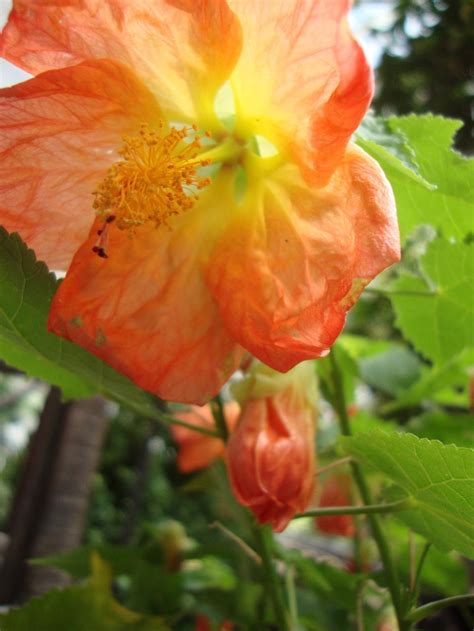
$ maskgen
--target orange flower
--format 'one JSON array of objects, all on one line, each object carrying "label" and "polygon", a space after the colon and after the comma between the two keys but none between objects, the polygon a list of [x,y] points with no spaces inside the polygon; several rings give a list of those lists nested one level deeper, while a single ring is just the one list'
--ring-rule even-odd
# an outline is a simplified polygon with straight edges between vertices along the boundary
[{"label": "orange flower", "polygon": [[[360,47],[352,37],[346,20],[350,0],[288,0],[274,3],[263,0],[16,0],[0,43],[3,56],[36,75],[34,79],[0,92],[2,182],[0,224],[19,233],[52,268],[69,270],[51,305],[49,329],[83,346],[162,398],[202,404],[214,395],[239,364],[245,349],[275,369],[285,371],[301,361],[324,355],[344,326],[346,313],[370,279],[399,258],[399,239],[392,192],[379,166],[360,149],[347,143],[370,105],[373,78]],[[225,95],[233,102],[230,120]]]},{"label": "orange flower", "polygon": [[228,443],[228,467],[231,484],[238,501],[250,508],[260,523],[270,523],[275,531],[283,530],[296,513],[304,510],[310,500],[314,487],[315,465],[316,382],[314,366],[306,361],[285,374],[280,374],[261,364],[254,364],[248,376],[236,392],[242,404],[241,418]]},{"label": "orange flower", "polygon": [[[225,455],[225,444],[221,439],[206,435],[178,425],[173,425],[171,429],[174,440],[179,444],[179,450],[177,461],[178,468],[183,474],[207,467],[216,459]],[[202,407],[194,406],[189,410],[175,413],[176,418],[191,424],[210,429],[215,429],[211,407],[207,405]],[[230,432],[235,426],[240,410],[239,405],[233,401],[225,405],[226,420]]]},{"label": "orange flower", "polygon": [[[351,505],[351,479],[349,475],[345,474],[330,476],[322,482],[321,496],[319,502],[319,507],[334,507]],[[315,518],[315,524],[320,532],[330,535],[338,535],[348,537],[352,537],[355,533],[354,521],[351,515],[335,515],[331,516],[323,516]]]},{"label": "orange flower", "polygon": [[[196,622],[195,631],[212,631],[212,627],[211,623],[207,617],[203,615],[198,615],[196,618]],[[233,623],[228,621],[224,621],[218,626],[218,631],[233,631],[234,627]]]}]

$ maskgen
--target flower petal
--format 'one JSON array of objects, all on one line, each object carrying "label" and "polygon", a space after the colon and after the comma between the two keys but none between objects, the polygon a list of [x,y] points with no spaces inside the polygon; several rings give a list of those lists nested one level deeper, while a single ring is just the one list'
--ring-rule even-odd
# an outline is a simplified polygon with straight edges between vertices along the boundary
[{"label": "flower petal", "polygon": [[[347,506],[352,504],[351,489],[351,478],[349,474],[342,473],[330,476],[323,481],[318,504],[319,507],[332,507]],[[355,525],[353,515],[327,515],[323,516],[315,517],[314,522],[318,530],[324,534],[351,537],[355,535]]]},{"label": "flower petal", "polygon": [[[195,471],[209,466],[217,458],[225,455],[225,444],[222,439],[209,436],[180,425],[171,425],[172,434],[179,447],[177,459],[177,465],[179,470],[184,473]],[[174,416],[178,419],[197,426],[215,430],[215,425],[212,412],[209,404],[202,406],[193,406],[188,410],[175,412]],[[227,402],[225,406],[225,414],[228,428],[231,433],[236,424],[240,411],[239,405],[235,402]]]},{"label": "flower petal", "polygon": [[79,344],[109,363],[144,388],[165,399],[176,401],[203,404],[215,394],[240,363],[243,352],[228,335],[202,277],[200,257],[206,244],[206,226],[202,220],[202,209],[213,211],[212,204],[217,192],[210,186],[202,195],[202,207],[177,220],[171,229],[146,225],[137,228],[134,238],[112,225],[109,232],[108,259],[102,259],[91,252],[96,240],[98,222],[74,258],[70,269],[53,300],[49,322],[49,329]]},{"label": "flower petal", "polygon": [[399,259],[399,237],[393,195],[382,171],[375,161],[357,147],[350,146],[344,161],[325,188],[312,190],[303,181],[296,166],[284,166],[270,178],[257,184],[239,214],[228,227],[210,257],[207,278],[223,319],[234,338],[254,355],[277,370],[285,371],[300,361],[324,355],[343,328],[347,311],[353,304],[365,285],[381,271]]},{"label": "flower petal", "polygon": [[281,149],[289,151],[301,163],[306,165],[306,175],[319,184],[325,184],[339,162],[351,135],[361,121],[369,105],[373,91],[372,75],[361,48],[352,37],[346,20],[351,0],[286,0],[282,2],[269,2],[265,0],[228,0],[241,22],[244,33],[243,50],[232,78],[240,124],[256,133],[267,137]]},{"label": "flower petal", "polygon": [[15,0],[14,7],[4,32],[0,48],[1,54],[17,65],[34,74],[50,69],[72,65],[91,58],[106,58],[115,59],[128,65],[146,80],[147,84],[158,96],[164,111],[183,120],[196,120],[195,107],[202,107],[208,91],[214,91],[226,80],[238,58],[241,46],[241,33],[240,24],[224,0],[116,0],[41,0],[33,3],[29,0]]},{"label": "flower petal", "polygon": [[86,238],[94,217],[92,192],[103,177],[108,167],[119,156],[114,152],[120,147],[122,134],[138,131],[141,121],[153,121],[159,114],[158,104],[146,88],[128,69],[118,63],[103,60],[89,62],[61,70],[46,72],[31,80],[0,91],[0,161],[2,172],[0,183],[0,224],[10,231],[17,231],[39,257],[55,269],[65,269],[77,248]]}]

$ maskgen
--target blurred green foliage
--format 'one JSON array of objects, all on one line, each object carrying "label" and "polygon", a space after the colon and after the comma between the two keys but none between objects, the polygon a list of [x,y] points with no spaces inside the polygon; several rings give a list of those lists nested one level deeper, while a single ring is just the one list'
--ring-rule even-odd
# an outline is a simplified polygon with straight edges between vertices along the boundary
[{"label": "blurred green foliage", "polygon": [[474,5],[471,0],[397,0],[395,4],[396,21],[389,31],[374,30],[386,48],[377,72],[377,92],[373,107],[385,116],[392,114],[421,113],[430,111],[463,120],[464,126],[457,136],[457,146],[465,152],[474,151],[474,135],[471,105],[474,92]]}]

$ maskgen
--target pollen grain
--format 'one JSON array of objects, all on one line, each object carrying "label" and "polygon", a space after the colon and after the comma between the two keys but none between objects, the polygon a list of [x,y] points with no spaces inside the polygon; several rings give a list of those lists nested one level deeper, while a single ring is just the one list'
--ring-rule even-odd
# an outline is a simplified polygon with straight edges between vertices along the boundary
[{"label": "pollen grain", "polygon": [[[169,225],[170,218],[190,209],[197,199],[197,192],[209,184],[211,180],[198,174],[198,169],[209,164],[210,160],[198,160],[201,149],[201,138],[194,128],[165,128],[163,123],[155,130],[151,130],[148,125],[143,124],[138,135],[124,137],[124,143],[119,152],[122,159],[110,166],[105,178],[94,192],[93,206],[98,216],[104,220],[104,225],[98,232],[101,242],[107,233],[109,224],[113,223],[117,228],[128,231],[132,236],[137,227],[150,222],[156,227]],[[102,243],[97,246],[99,255],[104,256]]]}]

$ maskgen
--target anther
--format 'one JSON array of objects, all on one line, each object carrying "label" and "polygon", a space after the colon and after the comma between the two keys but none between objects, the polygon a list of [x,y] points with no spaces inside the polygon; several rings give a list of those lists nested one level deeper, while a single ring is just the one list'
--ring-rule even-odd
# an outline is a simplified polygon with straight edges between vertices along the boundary
[{"label": "anther", "polygon": [[[200,148],[200,138],[195,134],[197,127],[165,130],[164,123],[160,122],[155,130],[151,130],[146,124],[142,125],[137,136],[124,138],[124,144],[118,153],[122,158],[109,169],[105,178],[94,193],[94,207],[99,217],[103,218],[104,223],[97,232],[100,239],[93,251],[103,258],[107,258],[105,246],[109,224],[113,223],[119,230],[128,230],[132,236],[137,227],[147,223],[153,224],[157,227],[167,224],[172,217],[192,207],[196,199],[195,190],[201,190],[210,183],[209,178],[202,178],[197,172],[200,167],[209,165],[210,160],[198,160]],[[194,135],[189,142],[183,142],[190,134]]]}]

